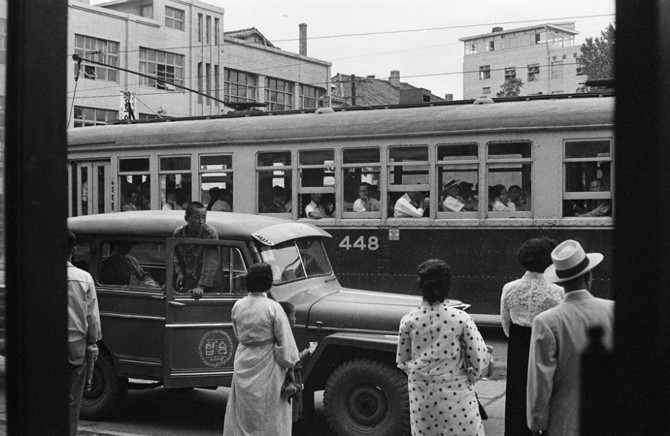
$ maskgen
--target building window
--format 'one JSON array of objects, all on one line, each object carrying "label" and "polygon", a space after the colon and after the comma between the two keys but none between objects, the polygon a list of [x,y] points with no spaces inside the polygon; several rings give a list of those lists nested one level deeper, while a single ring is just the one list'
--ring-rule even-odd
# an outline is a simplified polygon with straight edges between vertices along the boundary
[{"label": "building window", "polygon": [[224,69],[224,101],[231,102],[253,102],[257,101],[256,97],[257,79],[255,75],[239,71],[228,69]]},{"label": "building window", "polygon": [[220,22],[219,18],[214,18],[214,41],[215,45],[219,45],[220,42],[219,37],[220,39],[219,33],[220,35]]},{"label": "building window", "polygon": [[209,44],[211,43],[211,39],[212,21],[211,16],[206,16],[206,43]]},{"label": "building window", "polygon": [[153,5],[144,5],[140,7],[140,16],[147,18],[153,19]]},{"label": "building window", "polygon": [[511,80],[516,78],[516,68],[514,67],[509,67],[504,69],[505,81]]},{"label": "building window", "polygon": [[528,65],[528,76],[527,80],[528,82],[532,81],[536,81],[539,80],[540,69],[539,64],[530,64],[532,65]]},{"label": "building window", "polygon": [[319,105],[319,99],[325,94],[323,89],[310,86],[306,85],[300,85],[300,109],[316,109]]},{"label": "building window", "polygon": [[[506,142],[504,143],[488,143],[487,163],[488,207],[489,213],[531,211],[532,188],[531,184],[532,176],[531,142]],[[525,215],[513,215],[517,216],[527,216]]]},{"label": "building window", "polygon": [[489,41],[489,51],[494,51],[495,49],[495,43],[492,39],[492,41]]},{"label": "building window", "polygon": [[483,87],[482,89],[482,93],[485,94],[490,94],[491,92],[491,87]]},{"label": "building window", "polygon": [[274,111],[289,110],[293,109],[293,87],[292,83],[278,79],[266,77],[265,82],[265,100],[268,104],[268,111]]},{"label": "building window", "polygon": [[479,69],[479,80],[483,80],[490,79],[490,65],[486,65],[484,66],[480,66]]},{"label": "building window", "polygon": [[74,128],[83,127],[87,127],[101,125],[105,125],[115,121],[118,119],[118,111],[87,107],[75,106],[74,111]]},{"label": "building window", "polygon": [[[76,34],[75,37],[75,53],[84,58],[114,66],[118,66],[119,56],[119,43]],[[113,68],[109,68],[98,65],[88,65],[84,64],[82,73],[85,78],[96,80],[104,80],[118,83],[118,71]]]},{"label": "building window", "polygon": [[184,28],[184,23],[185,11],[167,6],[165,8],[165,26],[171,28],[183,31],[185,27]]},{"label": "building window", "polygon": [[140,84],[155,87],[159,89],[175,90],[172,84],[183,86],[184,80],[184,56],[178,54],[156,50],[140,47],[140,72],[144,74],[157,77],[155,79],[151,79],[144,77],[140,77]]},{"label": "building window", "polygon": [[6,65],[7,40],[7,20],[3,18],[0,18],[0,64]]},{"label": "building window", "polygon": [[202,14],[198,14],[197,29],[197,40],[198,42],[202,42],[203,38],[203,16]]},{"label": "building window", "polygon": [[[212,96],[212,89],[211,85],[212,81],[211,74],[211,64],[207,63],[206,64],[205,78],[206,84],[206,93],[208,96]],[[207,98],[206,104],[211,106],[211,99]]]},{"label": "building window", "polygon": [[576,68],[576,75],[580,76],[582,75],[586,75],[586,69],[584,66],[580,65],[579,64]]},{"label": "building window", "polygon": [[219,106],[220,94],[220,85],[219,66],[215,64],[214,69],[214,96],[216,100],[214,101],[215,106]]},{"label": "building window", "polygon": [[197,65],[197,85],[198,89],[197,90],[200,94],[198,94],[198,103],[203,103],[203,97],[202,95],[204,89],[203,70],[203,62],[199,62]]},{"label": "building window", "polygon": [[293,212],[292,203],[292,194],[293,190],[292,181],[291,151],[277,151],[269,152],[259,153],[257,157],[258,197],[258,212],[263,213],[278,213],[289,214]]},{"label": "building window", "polygon": [[565,184],[563,196],[563,216],[598,217],[612,216],[612,195],[611,184],[614,177],[612,163],[612,142],[608,139],[592,139],[594,140],[569,141],[564,144],[564,176]]}]

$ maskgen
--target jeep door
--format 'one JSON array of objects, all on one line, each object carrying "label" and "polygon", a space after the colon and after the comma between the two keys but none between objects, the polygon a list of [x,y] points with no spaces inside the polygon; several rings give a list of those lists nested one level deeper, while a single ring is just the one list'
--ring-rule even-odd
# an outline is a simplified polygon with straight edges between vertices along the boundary
[{"label": "jeep door", "polygon": [[[253,261],[244,242],[181,238],[168,238],[167,243],[169,258],[167,264],[167,280],[165,330],[165,345],[163,365],[164,383],[165,387],[229,386],[232,380],[234,355],[237,345],[231,322],[231,310],[236,301],[246,296],[243,283],[247,268]],[[186,262],[196,267],[184,273],[201,284],[204,291],[202,297],[196,300],[188,288],[176,289],[177,282],[175,263]]]}]

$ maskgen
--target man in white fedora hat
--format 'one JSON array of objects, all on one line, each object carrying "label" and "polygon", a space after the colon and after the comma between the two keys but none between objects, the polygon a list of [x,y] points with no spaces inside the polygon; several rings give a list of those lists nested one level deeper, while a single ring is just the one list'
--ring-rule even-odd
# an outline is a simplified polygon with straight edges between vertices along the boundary
[{"label": "man in white fedora hat", "polygon": [[545,270],[544,277],[550,282],[557,283],[564,287],[565,295],[561,304],[537,315],[533,322],[529,359],[527,393],[527,422],[534,435],[546,434],[550,436],[569,435],[579,435],[580,385],[580,357],[588,343],[587,330],[600,325],[604,331],[605,346],[611,346],[613,333],[614,301],[594,297],[589,291],[593,280],[592,270],[604,260],[601,253],[585,253],[578,241],[566,240],[557,246],[551,254],[553,264]]}]

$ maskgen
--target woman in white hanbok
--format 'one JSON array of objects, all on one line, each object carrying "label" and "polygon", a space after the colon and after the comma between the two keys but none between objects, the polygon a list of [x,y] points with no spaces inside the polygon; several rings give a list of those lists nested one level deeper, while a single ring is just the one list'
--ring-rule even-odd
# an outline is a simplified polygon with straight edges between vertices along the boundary
[{"label": "woman in white hanbok", "polygon": [[294,366],[299,359],[298,350],[287,317],[279,303],[266,297],[272,285],[272,270],[268,264],[258,264],[250,267],[246,279],[247,288],[250,292],[248,296],[235,303],[232,310],[233,329],[238,341],[234,364],[234,374],[224,420],[223,436],[290,436],[292,427],[291,404],[280,394],[288,369]]},{"label": "woman in white hanbok", "polygon": [[489,374],[491,355],[475,324],[467,313],[449,306],[445,302],[451,278],[450,268],[441,260],[431,259],[418,266],[420,288],[424,297],[422,305],[403,317],[400,324],[397,363],[400,368],[408,374],[408,386],[412,435],[457,435],[484,436],[484,431],[474,387],[476,381]]}]

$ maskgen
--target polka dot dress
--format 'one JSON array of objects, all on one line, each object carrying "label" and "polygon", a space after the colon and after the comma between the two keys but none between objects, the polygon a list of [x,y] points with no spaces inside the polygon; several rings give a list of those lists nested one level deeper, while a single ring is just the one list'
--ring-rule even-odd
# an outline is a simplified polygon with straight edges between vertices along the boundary
[{"label": "polka dot dress", "polygon": [[424,301],[421,306],[403,317],[400,324],[397,360],[398,366],[408,374],[411,425],[413,436],[472,435],[485,435],[475,395],[474,383],[481,378],[488,368],[489,358],[485,343],[470,316],[465,312],[449,307],[443,303],[430,304]]}]

